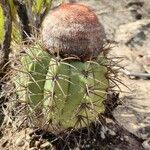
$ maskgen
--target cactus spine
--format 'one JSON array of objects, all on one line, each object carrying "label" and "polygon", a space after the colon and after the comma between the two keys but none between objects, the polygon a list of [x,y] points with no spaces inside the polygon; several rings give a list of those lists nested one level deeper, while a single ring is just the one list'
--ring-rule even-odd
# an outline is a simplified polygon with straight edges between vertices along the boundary
[{"label": "cactus spine", "polygon": [[81,62],[77,60],[73,60],[67,61],[67,60],[52,56],[38,47],[34,47],[28,51],[26,55],[21,57],[21,69],[15,79],[16,86],[18,90],[19,100],[28,104],[30,107],[29,113],[34,112],[38,114],[40,111],[42,120],[39,118],[41,126],[45,124],[55,125],[62,129],[66,129],[70,127],[78,127],[76,128],[87,126],[90,122],[94,121],[99,113],[103,113],[105,110],[105,106],[103,102],[105,101],[107,93],[106,92],[109,85],[109,82],[106,75],[107,73],[107,67],[104,65],[105,63],[104,57],[100,57],[100,63],[97,61],[93,61]]}]

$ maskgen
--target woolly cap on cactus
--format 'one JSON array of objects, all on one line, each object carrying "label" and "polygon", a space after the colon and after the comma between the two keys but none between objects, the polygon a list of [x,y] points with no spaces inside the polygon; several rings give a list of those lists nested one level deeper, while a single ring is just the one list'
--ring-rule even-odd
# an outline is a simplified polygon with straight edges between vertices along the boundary
[{"label": "woolly cap on cactus", "polygon": [[80,4],[68,3],[67,4],[63,4],[51,11],[49,13],[44,20],[42,26],[42,35],[44,46],[48,51],[49,52],[54,54],[58,54],[62,57],[70,57],[74,56],[80,58],[80,60],[84,61],[89,60],[93,58],[96,58],[99,54],[99,53],[103,51],[104,40],[105,38],[105,34],[103,26],[98,20],[98,19],[95,13],[88,7]]}]

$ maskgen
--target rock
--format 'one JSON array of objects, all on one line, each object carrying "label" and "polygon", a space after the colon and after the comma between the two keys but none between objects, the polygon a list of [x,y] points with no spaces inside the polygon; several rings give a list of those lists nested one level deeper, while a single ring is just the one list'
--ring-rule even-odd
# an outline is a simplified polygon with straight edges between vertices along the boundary
[{"label": "rock", "polygon": [[40,147],[41,141],[35,141],[35,145],[36,147]]},{"label": "rock", "polygon": [[145,150],[150,150],[150,139],[145,141],[142,143],[142,147],[143,146]]},{"label": "rock", "polygon": [[[149,55],[150,39],[150,19],[144,19],[136,21],[137,20],[132,19],[131,18],[130,23],[127,19],[126,22],[120,22],[120,24],[115,23],[116,27],[118,27],[119,28],[115,28],[114,38],[118,43],[118,45],[114,48],[111,51],[111,55],[113,52],[114,56],[125,58],[120,61],[119,66],[121,66],[130,71],[140,73],[149,72],[149,65],[147,65],[144,61],[146,56],[147,57]],[[130,5],[133,7],[141,7],[143,6],[143,2],[137,2],[129,1],[129,2],[126,6]],[[120,17],[121,16],[124,14],[120,13]],[[112,19],[109,15],[110,19],[111,21]],[[105,29],[107,26],[106,24],[106,26],[104,25]],[[127,8],[130,10],[128,7]],[[103,19],[103,14],[102,17]]]},{"label": "rock", "polygon": [[43,149],[52,147],[50,142],[46,142],[41,145],[40,146],[41,149]]},{"label": "rock", "polygon": [[33,148],[29,148],[29,150],[39,150],[35,147],[31,147]]},{"label": "rock", "polygon": [[150,44],[150,19],[145,19],[137,21],[122,25],[120,25],[118,30],[116,34],[115,40],[118,42],[125,44],[134,50],[136,50],[142,53],[143,54],[144,52],[145,56],[149,50]]},{"label": "rock", "polygon": [[21,138],[18,138],[16,141],[16,146],[21,147],[23,147],[25,144],[25,140]]},{"label": "rock", "polygon": [[142,1],[135,1],[131,0],[133,1],[129,1],[126,7],[129,9],[133,17],[135,17],[136,20],[138,20],[143,18],[143,13],[142,15],[143,11],[142,13],[142,8],[144,4],[144,2]]},{"label": "rock", "polygon": [[150,16],[150,5],[149,0],[144,0],[143,13],[143,15],[145,18],[149,18]]},{"label": "rock", "polygon": [[[114,47],[110,52],[111,58],[114,58],[114,60],[118,62],[117,65],[122,67],[131,72],[144,73],[145,71],[145,69],[143,65],[143,61],[141,57],[136,54],[132,51],[131,50],[128,46],[123,45],[119,44],[119,45]],[[115,60],[115,56],[116,57],[117,57],[119,58]]]},{"label": "rock", "polygon": [[120,94],[120,101],[122,102],[122,106],[118,106],[114,111],[113,114],[119,125],[123,126],[125,128],[130,132],[140,138],[145,140],[149,138],[150,138],[150,99],[149,101],[150,93],[150,81],[148,80],[132,80],[125,77],[122,77],[121,80],[126,86],[130,88],[130,90],[128,89],[124,86],[120,84],[119,85],[122,91],[126,91],[121,93]]},{"label": "rock", "polygon": [[149,73],[150,73],[150,54],[148,55],[143,56],[143,66],[146,72]]},{"label": "rock", "polygon": [[147,124],[143,122],[143,118],[145,117],[145,118],[149,116],[150,114],[139,113],[131,108],[122,106],[119,107],[114,111],[114,115],[119,124],[123,126],[125,128],[130,132],[137,136],[138,137],[144,139],[148,139],[150,136],[150,131],[149,133],[150,127],[150,126],[146,125]]}]

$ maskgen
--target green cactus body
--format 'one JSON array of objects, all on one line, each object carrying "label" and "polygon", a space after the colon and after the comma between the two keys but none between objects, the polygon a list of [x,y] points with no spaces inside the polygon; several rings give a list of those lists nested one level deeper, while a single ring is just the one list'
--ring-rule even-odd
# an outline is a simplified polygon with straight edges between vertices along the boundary
[{"label": "green cactus body", "polygon": [[[24,72],[18,75],[21,77],[18,80],[17,87],[21,88],[22,84],[25,86],[24,91],[18,92],[20,99],[28,103],[35,112],[37,107],[43,114],[42,120],[40,120],[41,124],[48,122],[54,125],[61,127],[61,129],[66,129],[70,127],[81,127],[88,126],[90,122],[94,121],[99,113],[103,113],[105,110],[104,100],[106,99],[106,91],[109,85],[108,80],[106,76],[107,72],[107,67],[99,63],[92,61],[83,62],[77,61],[65,61],[51,56],[43,51],[39,51],[38,53],[34,51],[31,56],[31,51],[28,56],[23,56],[21,63],[22,63]],[[104,61],[102,59],[100,62]]]},{"label": "green cactus body", "polygon": [[23,56],[21,59],[21,64],[22,62],[21,69],[21,70],[17,76],[16,80],[16,87],[17,87],[19,92],[20,100],[30,104],[32,107],[33,108],[40,107],[43,102],[42,101],[42,100],[44,96],[44,87],[47,73],[50,59],[50,56],[45,52],[39,50],[38,51],[39,47],[34,47],[34,48],[29,50],[27,55]]},{"label": "green cactus body", "polygon": [[[70,62],[69,64],[62,62],[60,66],[64,66],[66,68],[67,72],[64,72],[65,69],[61,70],[63,72],[60,72],[60,76],[66,76],[66,79],[61,82],[65,82],[65,84],[61,84],[61,88],[64,90],[65,94],[65,95],[59,90],[56,91],[56,96],[60,95],[60,99],[58,101],[63,105],[57,105],[57,107],[60,111],[59,119],[58,120],[61,125],[66,128],[66,127],[70,127],[74,126],[76,120],[75,115],[76,115],[75,112],[82,100],[83,100],[85,92],[83,87],[85,82],[85,80],[81,72],[81,69],[85,69],[82,67],[84,67],[83,63],[79,62]],[[78,68],[76,68],[77,66],[78,64]],[[59,83],[59,78],[58,81]],[[58,107],[61,106],[63,107]],[[63,98],[63,102],[62,100]]]},{"label": "green cactus body", "polygon": [[[107,69],[104,66],[90,62],[83,63],[81,62],[73,62],[70,64],[74,66],[70,68],[70,74],[71,82],[68,91],[68,97],[66,101],[65,105],[63,109],[61,119],[64,126],[75,126],[75,122],[78,127],[81,126],[87,126],[91,121],[95,120],[98,114],[98,113],[103,112],[105,111],[105,107],[103,103],[106,97],[106,90],[108,87],[108,81],[105,76],[105,73],[107,73]],[[104,75],[100,75],[101,72]]]},{"label": "green cactus body", "polygon": [[68,77],[69,73],[69,66],[63,64],[54,59],[51,59],[49,66],[49,69],[47,74],[46,79],[44,90],[44,104],[45,106],[43,110],[47,113],[49,117],[48,118],[53,120],[58,121],[61,115],[61,111],[63,108],[65,104],[65,102],[67,98],[69,82],[67,81],[69,81]]}]

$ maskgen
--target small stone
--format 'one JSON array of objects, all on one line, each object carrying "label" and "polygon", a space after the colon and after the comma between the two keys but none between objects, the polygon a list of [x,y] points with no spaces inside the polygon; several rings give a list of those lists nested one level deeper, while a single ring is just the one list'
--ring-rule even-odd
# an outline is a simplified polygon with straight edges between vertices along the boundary
[{"label": "small stone", "polygon": [[41,141],[36,141],[35,144],[36,147],[40,147]]},{"label": "small stone", "polygon": [[28,150],[39,150],[35,147],[33,147]]},{"label": "small stone", "polygon": [[102,132],[106,133],[108,130],[109,129],[105,126],[102,126],[101,128]]},{"label": "small stone", "polygon": [[44,143],[39,147],[42,149],[46,148],[50,148],[51,147],[51,143],[47,142],[45,143]]},{"label": "small stone", "polygon": [[105,139],[105,135],[103,131],[101,131],[100,134],[102,139]]},{"label": "small stone", "polygon": [[31,138],[34,134],[35,132],[35,130],[34,129],[28,129],[28,133]]},{"label": "small stone", "polygon": [[145,150],[150,150],[150,139],[145,141],[142,143],[142,147],[143,146]]},{"label": "small stone", "polygon": [[114,131],[109,129],[109,134],[113,136],[117,135],[116,134]]},{"label": "small stone", "polygon": [[25,142],[24,139],[17,138],[19,139],[16,140],[16,144],[19,148],[20,147],[24,146]]},{"label": "small stone", "polygon": [[28,135],[26,135],[26,139],[27,141],[32,139],[31,138],[29,135]]},{"label": "small stone", "polygon": [[125,141],[129,141],[129,137],[128,136],[124,136]]}]

